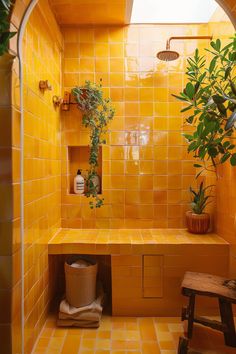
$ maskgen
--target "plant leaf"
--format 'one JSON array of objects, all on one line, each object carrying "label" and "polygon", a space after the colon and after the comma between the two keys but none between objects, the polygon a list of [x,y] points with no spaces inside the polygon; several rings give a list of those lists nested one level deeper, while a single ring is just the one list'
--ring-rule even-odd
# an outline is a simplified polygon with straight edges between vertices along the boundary
[{"label": "plant leaf", "polygon": [[236,153],[235,153],[231,156],[230,161],[230,162],[232,166],[236,166]]},{"label": "plant leaf", "polygon": [[226,131],[230,129],[234,126],[234,124],[236,121],[236,111],[234,111],[230,117],[228,119],[226,123],[225,128]]},{"label": "plant leaf", "polygon": [[195,89],[191,82],[190,82],[188,83],[187,83],[186,87],[185,91],[186,89],[186,93],[189,98],[192,99],[195,93]]}]

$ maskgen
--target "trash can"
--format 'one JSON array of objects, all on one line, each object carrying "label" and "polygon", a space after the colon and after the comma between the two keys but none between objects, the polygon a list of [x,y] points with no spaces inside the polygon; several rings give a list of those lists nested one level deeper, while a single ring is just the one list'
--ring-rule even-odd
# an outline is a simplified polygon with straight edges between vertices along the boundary
[{"label": "trash can", "polygon": [[65,271],[66,293],[66,299],[69,304],[74,307],[79,307],[86,306],[92,303],[96,298],[96,285],[97,269],[97,265],[96,261],[82,257],[73,262],[67,261],[64,266]]}]

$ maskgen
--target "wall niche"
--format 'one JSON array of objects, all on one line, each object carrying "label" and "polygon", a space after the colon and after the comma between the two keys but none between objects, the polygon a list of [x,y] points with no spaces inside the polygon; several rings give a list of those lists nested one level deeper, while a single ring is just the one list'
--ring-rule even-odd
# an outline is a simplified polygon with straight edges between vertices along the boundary
[{"label": "wall niche", "polygon": [[[80,169],[82,173],[81,173],[83,177],[87,177],[87,172],[89,168],[89,154],[90,150],[89,146],[68,146],[68,190],[69,194],[73,194],[76,195],[74,192],[74,177],[76,176],[78,169]],[[98,161],[99,163],[98,170],[98,174],[100,178],[101,184],[101,194],[102,192],[102,148],[100,145],[99,150],[99,157]]]}]

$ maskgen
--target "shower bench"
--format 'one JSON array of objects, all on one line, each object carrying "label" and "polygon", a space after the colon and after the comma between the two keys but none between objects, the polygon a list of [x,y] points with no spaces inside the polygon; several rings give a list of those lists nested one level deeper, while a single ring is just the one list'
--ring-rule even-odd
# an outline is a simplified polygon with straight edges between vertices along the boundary
[{"label": "shower bench", "polygon": [[[48,244],[49,257],[60,255],[82,254],[91,255],[106,255],[111,257],[112,306],[112,315],[139,316],[178,316],[184,300],[180,292],[181,282],[186,271],[210,273],[225,277],[228,275],[229,244],[219,236],[213,233],[202,235],[193,235],[182,229],[60,229]],[[203,315],[217,314],[217,303],[213,304],[205,299],[201,299],[199,312]]]}]

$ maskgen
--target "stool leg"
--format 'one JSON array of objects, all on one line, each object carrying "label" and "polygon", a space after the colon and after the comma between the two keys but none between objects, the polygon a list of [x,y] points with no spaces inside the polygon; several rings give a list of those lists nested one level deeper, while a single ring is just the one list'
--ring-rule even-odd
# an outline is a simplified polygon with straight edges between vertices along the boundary
[{"label": "stool leg", "polygon": [[178,354],[187,354],[188,352],[188,339],[184,337],[180,337],[179,340],[178,350]]},{"label": "stool leg", "polygon": [[227,328],[227,332],[224,332],[225,344],[229,346],[236,347],[236,337],[234,321],[232,308],[232,304],[229,302],[223,299],[219,298],[219,303],[221,318],[222,324],[225,324]]},{"label": "stool leg", "polygon": [[187,334],[188,338],[192,338],[193,327],[194,319],[194,315],[195,299],[195,295],[191,295],[189,298],[188,313],[188,325]]}]

